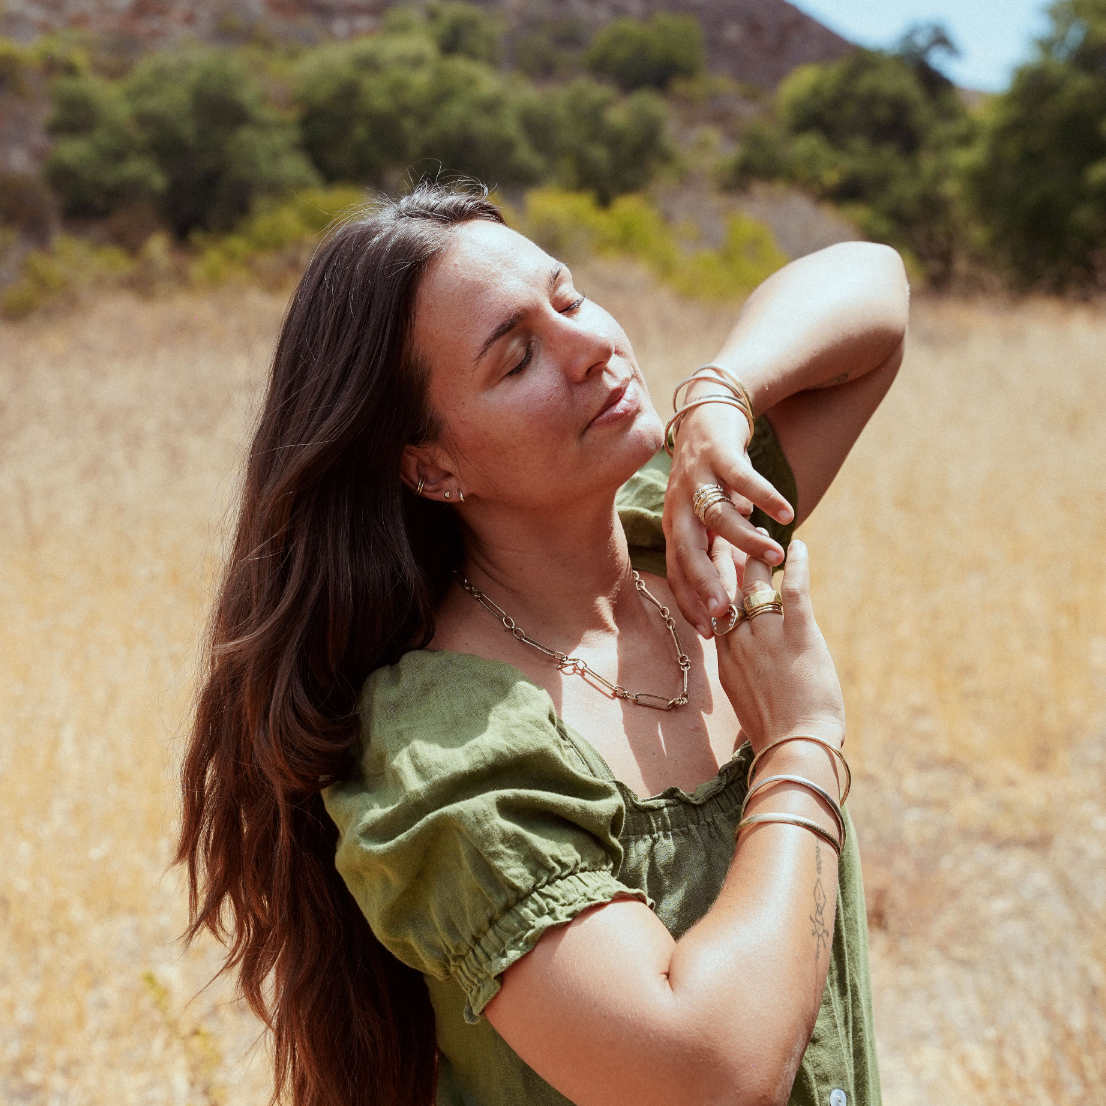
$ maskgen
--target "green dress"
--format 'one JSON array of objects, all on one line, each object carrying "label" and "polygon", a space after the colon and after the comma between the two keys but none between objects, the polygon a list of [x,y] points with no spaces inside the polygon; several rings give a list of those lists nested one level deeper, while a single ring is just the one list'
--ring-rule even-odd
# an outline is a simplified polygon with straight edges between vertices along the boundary
[{"label": "green dress", "polygon": [[[691,796],[674,786],[644,800],[615,778],[600,754],[557,716],[550,696],[511,665],[466,654],[416,649],[368,677],[361,699],[362,749],[358,778],[335,784],[324,795],[340,834],[336,865],[379,939],[399,960],[423,973],[434,1006],[440,1055],[438,1106],[564,1106],[568,1101],[522,1061],[482,1015],[505,969],[532,949],[545,931],[618,896],[647,902],[677,940],[709,910],[727,875],[751,751],[747,745]],[[841,863],[831,964],[818,1018],[788,1102],[795,1106],[880,1106],[872,1019],[865,911],[855,833],[851,823]],[[670,461],[662,452],[621,489],[618,504],[636,568],[663,573],[664,538],[659,524]],[[756,467],[794,503],[795,480],[768,422],[761,419],[749,453]],[[789,533],[763,517],[756,519],[786,543]]]}]

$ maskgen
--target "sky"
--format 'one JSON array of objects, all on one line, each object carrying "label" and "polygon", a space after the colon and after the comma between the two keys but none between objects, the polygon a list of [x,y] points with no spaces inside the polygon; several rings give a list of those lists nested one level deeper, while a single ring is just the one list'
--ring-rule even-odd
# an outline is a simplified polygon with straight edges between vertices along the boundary
[{"label": "sky", "polygon": [[961,87],[990,91],[1005,89],[1015,66],[1029,57],[1032,41],[1046,29],[1048,0],[790,0],[796,6],[850,40],[868,46],[892,46],[913,23],[942,22],[962,54],[956,59],[940,58],[940,68]]}]

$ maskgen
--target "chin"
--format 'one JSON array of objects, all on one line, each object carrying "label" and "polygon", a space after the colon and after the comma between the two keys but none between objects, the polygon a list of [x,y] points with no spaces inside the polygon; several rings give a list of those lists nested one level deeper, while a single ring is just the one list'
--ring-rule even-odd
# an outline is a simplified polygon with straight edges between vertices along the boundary
[{"label": "chin", "polygon": [[621,475],[617,482],[620,486],[663,447],[664,425],[650,403],[645,403],[612,450],[618,456],[610,458]]}]

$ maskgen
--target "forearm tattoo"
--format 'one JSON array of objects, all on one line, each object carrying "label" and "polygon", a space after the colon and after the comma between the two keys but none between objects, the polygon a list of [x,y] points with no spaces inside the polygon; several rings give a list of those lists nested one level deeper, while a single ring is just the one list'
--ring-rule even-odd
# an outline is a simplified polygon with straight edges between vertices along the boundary
[{"label": "forearm tattoo", "polygon": [[828,956],[831,942],[831,932],[826,924],[824,913],[827,899],[822,882],[822,868],[821,847],[816,844],[816,868],[817,876],[814,888],[814,911],[810,917],[812,924],[812,935],[815,940],[816,964],[820,962],[821,951],[825,948]]}]

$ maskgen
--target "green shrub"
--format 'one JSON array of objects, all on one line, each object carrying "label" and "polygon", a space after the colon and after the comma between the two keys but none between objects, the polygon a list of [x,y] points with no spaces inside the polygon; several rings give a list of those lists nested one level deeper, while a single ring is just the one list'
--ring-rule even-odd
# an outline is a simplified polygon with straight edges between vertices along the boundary
[{"label": "green shrub", "polygon": [[505,27],[502,19],[472,4],[455,0],[448,2],[437,0],[427,5],[427,27],[443,56],[458,55],[493,66],[499,65],[503,57]]},{"label": "green shrub", "polygon": [[723,244],[716,250],[695,250],[685,259],[670,279],[676,289],[689,297],[710,300],[723,300],[745,295],[787,262],[769,228],[759,221],[739,212],[729,215]]},{"label": "green shrub", "polygon": [[28,50],[12,40],[0,36],[0,94],[5,93],[21,96],[28,92],[28,76],[33,67],[33,58]]},{"label": "green shrub", "polygon": [[[189,267],[190,278],[196,283],[217,284],[235,275],[261,275],[266,282],[278,280],[304,260],[303,247],[312,247],[322,232],[345,213],[363,205],[365,197],[361,190],[347,186],[309,189],[289,199],[263,202],[229,234],[219,235],[197,233],[191,242],[197,254]],[[287,265],[281,257],[276,255],[286,255]]]},{"label": "green shrub", "polygon": [[307,152],[326,179],[386,184],[388,172],[404,171],[421,161],[433,162],[446,171],[472,175],[498,184],[539,180],[544,167],[521,123],[522,96],[514,83],[486,65],[463,56],[443,57],[432,40],[421,34],[386,34],[328,46],[310,53],[297,72],[293,95],[302,113],[302,129]]},{"label": "green shrub", "polygon": [[988,255],[1019,285],[1059,290],[1103,284],[1106,271],[1106,0],[1065,0],[1052,6],[1050,31],[1038,44],[1036,58],[1016,72],[1009,90],[988,104],[981,147],[967,174],[977,210],[982,218]]},{"label": "green shrub", "polygon": [[623,99],[609,87],[586,78],[580,78],[563,87],[531,98],[524,111],[525,123],[535,147],[544,151],[551,167],[550,176],[566,189],[593,192],[604,205],[618,195],[643,189],[673,158],[673,150],[667,136],[667,110],[661,97],[645,89]]},{"label": "green shrub", "polygon": [[589,194],[551,189],[538,189],[528,192],[523,213],[514,220],[516,226],[551,254],[574,261],[592,254],[631,257],[647,265],[685,297],[709,300],[728,300],[748,293],[787,261],[766,226],[738,212],[730,216],[723,246],[713,250],[696,247],[691,234],[672,227],[648,199],[640,195],[622,195],[604,209]]},{"label": "green shrub", "polygon": [[587,27],[578,19],[567,17],[544,21],[523,34],[516,41],[514,47],[514,62],[518,69],[532,77],[542,78],[561,77],[579,69],[588,40]]},{"label": "green shrub", "polygon": [[860,49],[834,64],[805,66],[791,74],[778,89],[773,117],[750,125],[733,157],[721,169],[721,180],[727,187],[743,187],[755,179],[781,179],[799,185],[817,197],[837,204],[872,238],[890,243],[914,255],[929,278],[939,285],[950,280],[970,234],[959,183],[961,162],[975,137],[975,126],[954,88],[927,60],[930,52],[948,41],[937,28],[908,37],[899,54]]},{"label": "green shrub", "polygon": [[23,260],[19,278],[0,293],[0,316],[11,319],[23,318],[63,293],[74,293],[90,286],[117,282],[132,270],[133,262],[123,251],[113,247],[97,247],[75,237],[59,235],[49,249],[32,251]]},{"label": "green shrub", "polygon": [[594,74],[611,80],[627,91],[643,88],[665,89],[675,78],[692,78],[705,71],[705,49],[700,25],[696,16],[658,13],[645,23],[628,16],[617,18],[597,32],[585,55],[585,64]]},{"label": "green shrub", "polygon": [[315,183],[315,173],[299,149],[297,129],[275,113],[239,59],[220,49],[157,53],[146,58],[121,82],[109,82],[91,75],[65,76],[54,83],[54,111],[49,125],[57,140],[44,170],[68,214],[101,216],[128,206],[150,205],[180,238],[194,229],[229,229],[261,198]]}]

